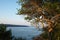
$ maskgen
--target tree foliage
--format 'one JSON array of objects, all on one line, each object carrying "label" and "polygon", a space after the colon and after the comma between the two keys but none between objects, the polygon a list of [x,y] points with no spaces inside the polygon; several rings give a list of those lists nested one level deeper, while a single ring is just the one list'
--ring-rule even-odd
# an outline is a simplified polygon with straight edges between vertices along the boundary
[{"label": "tree foliage", "polygon": [[[18,14],[21,15],[26,15],[25,19],[30,21],[31,23],[35,24],[36,26],[39,25],[40,24],[38,23],[42,23],[44,31],[49,32],[55,33],[56,29],[55,31],[56,28],[57,30],[60,25],[60,4],[60,0],[18,0],[18,4],[21,5],[21,9],[18,10]],[[57,26],[58,24],[59,24],[59,26]],[[41,26],[37,26],[39,27]],[[46,27],[45,28],[45,26],[46,26]],[[54,37],[55,37],[55,36],[54,35]],[[36,25],[36,24],[37,24],[37,25]]]},{"label": "tree foliage", "polygon": [[2,24],[0,24],[0,40],[12,40],[11,30],[6,31],[6,25]]}]

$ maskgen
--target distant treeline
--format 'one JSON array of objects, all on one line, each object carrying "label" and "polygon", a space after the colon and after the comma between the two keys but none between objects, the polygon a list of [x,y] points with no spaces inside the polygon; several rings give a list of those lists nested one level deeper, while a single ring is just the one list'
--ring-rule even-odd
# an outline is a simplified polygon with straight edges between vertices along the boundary
[{"label": "distant treeline", "polygon": [[[30,26],[24,25],[20,25],[8,24],[3,24],[7,26],[5,27],[28,27]],[[0,25],[2,25],[1,23]]]}]

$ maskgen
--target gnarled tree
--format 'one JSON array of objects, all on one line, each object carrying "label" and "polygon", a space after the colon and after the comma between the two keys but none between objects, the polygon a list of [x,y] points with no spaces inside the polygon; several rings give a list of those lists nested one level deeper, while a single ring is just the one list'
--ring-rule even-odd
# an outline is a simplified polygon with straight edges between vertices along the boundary
[{"label": "gnarled tree", "polygon": [[[26,15],[25,19],[30,21],[32,23],[37,25],[35,26],[39,28],[40,27],[39,24],[42,23],[43,27],[43,29],[46,29],[44,31],[48,32],[49,33],[53,31],[54,31],[55,27],[58,27],[55,25],[60,24],[60,1],[58,0],[18,0],[18,2],[21,7],[22,8],[18,10],[18,14],[21,15]],[[47,27],[45,27],[45,26],[46,26]]]}]

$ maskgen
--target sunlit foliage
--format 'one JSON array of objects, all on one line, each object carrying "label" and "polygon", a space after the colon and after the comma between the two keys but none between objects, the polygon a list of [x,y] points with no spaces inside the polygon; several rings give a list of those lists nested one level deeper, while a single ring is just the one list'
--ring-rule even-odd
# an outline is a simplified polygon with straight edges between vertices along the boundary
[{"label": "sunlit foliage", "polygon": [[[37,25],[35,26],[39,28],[41,26],[37,26],[40,25],[40,22],[43,26],[43,30],[49,33],[50,33],[50,32],[55,34],[55,31],[57,30],[54,30],[58,28],[55,28],[60,26],[57,26],[59,24],[60,25],[60,0],[18,0],[18,3],[21,7],[22,8],[18,10],[18,14],[21,15],[26,15],[25,19],[30,21],[31,23]],[[53,36],[55,37],[54,34]],[[57,36],[56,35],[56,37],[57,37]]]}]

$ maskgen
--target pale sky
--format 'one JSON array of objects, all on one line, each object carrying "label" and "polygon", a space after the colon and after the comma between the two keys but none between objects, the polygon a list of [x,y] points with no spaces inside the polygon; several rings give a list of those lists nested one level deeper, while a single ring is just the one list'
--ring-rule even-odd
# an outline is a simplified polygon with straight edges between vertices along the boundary
[{"label": "pale sky", "polygon": [[17,8],[22,7],[20,6],[16,3],[18,1],[16,0],[0,0],[0,23],[9,24],[15,24],[26,25],[30,25],[30,23],[28,23],[25,19],[24,21],[24,17],[22,15],[20,16],[21,15],[16,15],[17,11],[16,7]]}]

